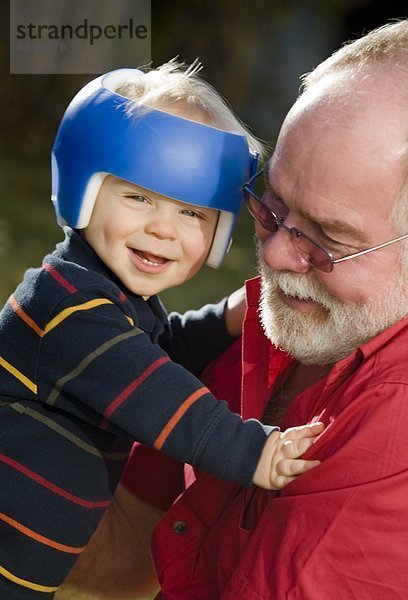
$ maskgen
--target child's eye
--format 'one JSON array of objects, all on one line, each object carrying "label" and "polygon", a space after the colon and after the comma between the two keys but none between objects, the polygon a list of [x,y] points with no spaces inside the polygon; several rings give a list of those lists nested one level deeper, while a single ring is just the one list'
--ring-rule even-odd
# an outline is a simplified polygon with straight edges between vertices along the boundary
[{"label": "child's eye", "polygon": [[200,219],[204,219],[205,218],[203,214],[197,211],[190,209],[184,209],[182,212],[182,214],[186,215],[186,216]]},{"label": "child's eye", "polygon": [[135,202],[142,203],[149,203],[149,199],[146,197],[142,195],[129,195],[128,198],[134,200]]}]

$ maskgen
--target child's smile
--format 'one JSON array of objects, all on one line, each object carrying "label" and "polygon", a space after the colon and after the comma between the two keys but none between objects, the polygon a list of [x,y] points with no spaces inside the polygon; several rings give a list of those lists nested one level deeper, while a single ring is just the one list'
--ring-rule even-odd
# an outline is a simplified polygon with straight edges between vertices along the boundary
[{"label": "child's smile", "polygon": [[101,187],[89,225],[84,231],[85,238],[102,260],[129,290],[146,298],[190,279],[201,267],[205,261],[210,249],[218,217],[218,211],[187,204],[160,195],[109,175]]},{"label": "child's smile", "polygon": [[171,259],[148,252],[139,249],[129,248],[136,268],[146,272],[155,273],[160,272],[166,268],[172,261]]}]

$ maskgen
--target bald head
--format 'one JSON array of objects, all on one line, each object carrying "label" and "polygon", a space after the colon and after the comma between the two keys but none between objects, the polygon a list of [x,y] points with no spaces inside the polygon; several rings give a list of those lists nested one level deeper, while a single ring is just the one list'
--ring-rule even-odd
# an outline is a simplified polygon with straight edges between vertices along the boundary
[{"label": "bald head", "polygon": [[[378,126],[390,127],[390,134],[397,119],[401,135],[395,138],[396,146],[393,151],[400,153],[405,160],[404,188],[408,188],[408,19],[403,19],[377,28],[366,35],[343,46],[311,72],[303,77],[303,96],[299,97],[307,104],[313,95],[317,96],[320,89],[320,102],[325,95],[326,100],[331,96],[338,102],[342,102],[346,108],[356,107],[355,111],[345,111],[345,118],[363,119],[366,103],[374,119],[379,114]],[[408,228],[408,200],[404,220],[404,229]],[[405,189],[405,198],[408,198],[408,189]],[[385,112],[389,118],[387,121]]]},{"label": "bald head", "polygon": [[[321,65],[307,77],[304,90],[288,114],[283,125],[272,161],[279,164],[281,156],[296,153],[304,158],[301,169],[291,181],[295,188],[303,177],[309,180],[316,178],[316,190],[320,188],[324,194],[324,178],[331,173],[330,186],[335,185],[347,195],[354,196],[357,203],[376,198],[375,210],[379,211],[382,217],[393,219],[400,233],[408,231],[408,203],[407,199],[408,167],[408,20],[380,30],[381,40],[397,31],[399,43],[386,46],[388,54],[382,55],[373,43],[357,41],[342,49]],[[406,37],[406,46],[399,47],[403,33]],[[363,48],[368,49],[364,55]]]},{"label": "bald head", "polygon": [[315,69],[303,78],[303,88],[308,89],[324,77],[340,71],[347,71],[351,73],[357,73],[369,65],[386,70],[390,68],[394,71],[398,79],[404,80],[408,75],[408,18],[378,28],[358,39],[348,43],[338,50],[330,57],[324,61]]}]

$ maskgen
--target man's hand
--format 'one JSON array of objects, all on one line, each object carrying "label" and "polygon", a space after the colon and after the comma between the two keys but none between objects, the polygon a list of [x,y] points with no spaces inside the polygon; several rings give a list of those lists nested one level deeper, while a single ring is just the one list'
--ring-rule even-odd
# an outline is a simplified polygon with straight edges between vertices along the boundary
[{"label": "man's hand", "polygon": [[318,460],[310,461],[299,459],[312,445],[316,438],[324,429],[324,424],[319,422],[303,426],[290,428],[283,432],[275,431],[270,434],[267,440],[253,479],[253,483],[262,488],[270,490],[277,490],[281,489],[296,478],[297,476],[310,470],[320,464]]}]

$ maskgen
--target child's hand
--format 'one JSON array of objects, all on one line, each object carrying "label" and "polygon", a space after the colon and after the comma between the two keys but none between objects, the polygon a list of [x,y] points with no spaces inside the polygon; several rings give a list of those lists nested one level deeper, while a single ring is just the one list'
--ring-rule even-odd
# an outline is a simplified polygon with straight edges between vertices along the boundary
[{"label": "child's hand", "polygon": [[320,461],[312,461],[302,460],[298,458],[310,448],[314,441],[314,437],[318,435],[323,431],[324,426],[321,422],[303,426],[290,428],[283,432],[273,431],[268,437],[254,476],[253,483],[261,488],[272,490],[279,490],[292,481],[299,475],[311,469],[320,464]]},{"label": "child's hand", "polygon": [[228,297],[227,306],[225,312],[226,327],[230,335],[237,337],[241,335],[243,319],[244,319],[246,308],[246,294],[245,285],[234,292]]}]

